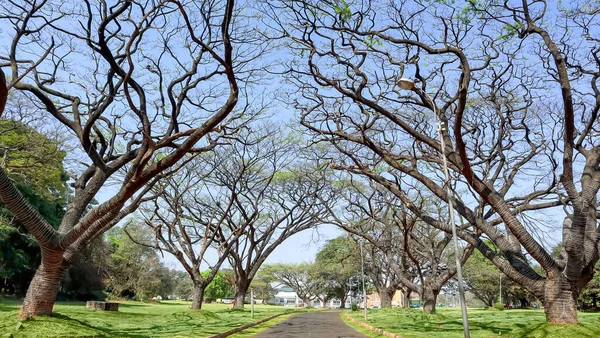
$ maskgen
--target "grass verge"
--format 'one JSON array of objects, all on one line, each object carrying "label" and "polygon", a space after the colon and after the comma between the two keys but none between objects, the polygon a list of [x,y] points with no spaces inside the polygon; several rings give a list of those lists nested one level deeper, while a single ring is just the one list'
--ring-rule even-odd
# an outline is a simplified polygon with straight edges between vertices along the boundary
[{"label": "grass verge", "polygon": [[340,317],[344,323],[345,323],[352,328],[358,332],[359,332],[370,338],[381,338],[386,336],[381,335],[361,326],[357,325],[346,318],[342,315],[340,315]]},{"label": "grass verge", "polygon": [[[546,323],[545,316],[543,310],[511,310],[501,311],[477,309],[469,309],[468,313],[471,332],[471,337],[476,338],[503,337],[526,338],[600,337],[600,313],[579,313],[580,325],[573,326],[553,325]],[[437,314],[425,315],[418,309],[373,309],[368,312],[369,324],[383,330],[397,334],[405,338],[458,338],[463,337],[461,314],[460,309],[438,309]],[[362,313],[350,312],[347,314],[363,322]]]},{"label": "grass verge", "polygon": [[251,318],[249,309],[231,311],[231,305],[219,304],[203,304],[203,310],[195,311],[189,309],[191,302],[177,301],[164,301],[158,304],[150,304],[135,302],[121,302],[118,312],[95,311],[86,308],[84,302],[59,302],[55,307],[55,314],[51,317],[38,317],[32,320],[21,321],[17,317],[20,306],[19,302],[3,300],[0,303],[0,335],[11,333],[15,337],[100,337],[104,336],[117,337],[205,337],[213,335],[281,313],[293,311],[295,309],[264,305],[255,305],[255,317]]}]

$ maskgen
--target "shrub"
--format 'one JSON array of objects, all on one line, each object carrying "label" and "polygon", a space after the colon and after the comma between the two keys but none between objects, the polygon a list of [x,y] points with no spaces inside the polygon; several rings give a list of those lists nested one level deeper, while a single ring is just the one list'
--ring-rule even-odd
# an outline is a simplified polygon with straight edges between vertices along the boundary
[{"label": "shrub", "polygon": [[504,309],[504,304],[499,302],[495,302],[497,303],[494,303],[494,308],[500,311],[503,311]]},{"label": "shrub", "polygon": [[352,305],[351,303],[351,311],[355,311],[354,312],[358,311],[358,305],[353,303]]}]

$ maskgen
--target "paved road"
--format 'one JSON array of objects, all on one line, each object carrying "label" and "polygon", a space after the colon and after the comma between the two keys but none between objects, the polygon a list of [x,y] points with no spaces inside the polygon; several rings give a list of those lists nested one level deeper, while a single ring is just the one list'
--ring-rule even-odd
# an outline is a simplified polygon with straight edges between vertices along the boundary
[{"label": "paved road", "polygon": [[262,338],[305,338],[309,337],[314,338],[366,338],[366,336],[354,330],[341,320],[338,312],[313,312],[309,313],[295,315],[260,333],[255,337]]}]

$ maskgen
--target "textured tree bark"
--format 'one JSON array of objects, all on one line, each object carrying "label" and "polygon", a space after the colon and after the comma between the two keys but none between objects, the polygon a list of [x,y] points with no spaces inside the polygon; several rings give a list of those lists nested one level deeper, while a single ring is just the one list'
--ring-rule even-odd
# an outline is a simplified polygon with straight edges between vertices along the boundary
[{"label": "textured tree bark", "polygon": [[244,308],[244,302],[250,283],[249,281],[244,281],[239,278],[236,283],[235,286],[235,297],[233,307],[236,308]]},{"label": "textured tree bark", "polygon": [[423,288],[422,296],[423,306],[423,312],[426,313],[434,313],[436,309],[436,305],[437,297],[439,293],[439,291],[431,288]]},{"label": "textured tree bark", "polygon": [[380,300],[380,307],[383,308],[391,308],[392,306],[392,299],[397,289],[393,288],[384,288],[379,292]]},{"label": "textured tree bark", "polygon": [[32,318],[41,315],[52,315],[53,308],[57,295],[60,286],[60,282],[64,271],[61,260],[52,262],[45,259],[37,270],[30,284],[19,315],[22,318]]},{"label": "textured tree bark", "polygon": [[193,298],[192,302],[191,309],[196,310],[200,310],[202,306],[203,302],[203,298],[205,286],[199,283],[195,283],[193,291]]},{"label": "textured tree bark", "polygon": [[347,298],[345,294],[344,294],[340,300],[341,301],[340,308],[340,309],[344,309],[345,307],[346,298]]},{"label": "textured tree bark", "polygon": [[564,278],[559,277],[558,279],[547,279],[545,283],[544,298],[542,302],[544,306],[544,311],[546,315],[548,322],[554,324],[578,324],[577,313],[577,302],[578,294],[572,290],[570,283]]},{"label": "textured tree bark", "polygon": [[308,307],[312,307],[311,302],[311,301],[308,297],[304,297],[306,298],[303,298],[303,302],[306,304],[303,306]]},{"label": "textured tree bark", "polygon": [[401,306],[404,308],[409,308],[410,306],[410,295],[411,291],[409,290],[405,290],[407,291],[403,291],[403,295],[402,297],[403,303]]}]

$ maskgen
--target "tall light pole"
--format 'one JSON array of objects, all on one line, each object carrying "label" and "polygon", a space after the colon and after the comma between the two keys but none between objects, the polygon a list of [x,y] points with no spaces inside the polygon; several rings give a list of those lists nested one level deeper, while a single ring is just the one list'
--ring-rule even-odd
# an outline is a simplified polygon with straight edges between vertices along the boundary
[{"label": "tall light pole", "polygon": [[363,289],[364,309],[364,318],[366,322],[368,320],[367,309],[367,297],[365,283],[364,264],[363,246],[362,242],[360,242],[361,260],[361,267],[362,279]]},{"label": "tall light pole", "polygon": [[427,93],[420,88],[416,87],[414,81],[404,78],[400,78],[397,82],[400,88],[406,90],[411,90],[421,94],[429,100],[433,110],[440,138],[440,144],[443,163],[443,168],[446,180],[445,183],[447,194],[449,213],[455,252],[455,258],[461,309],[462,313],[463,326],[465,338],[470,338],[470,334],[463,283],[462,268],[460,263],[459,250],[454,213],[452,188],[451,190],[450,177],[447,164],[447,160],[445,152],[445,143],[442,131],[443,131],[443,127],[441,121],[439,121],[437,109],[434,101]]},{"label": "tall light pole", "polygon": [[502,305],[503,304],[502,301],[502,274],[500,274],[500,288],[499,301]]}]

